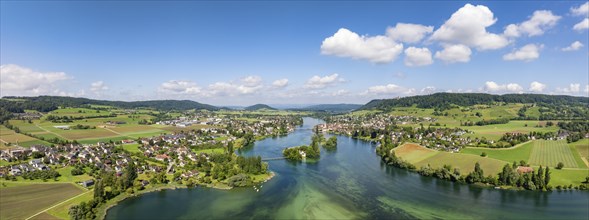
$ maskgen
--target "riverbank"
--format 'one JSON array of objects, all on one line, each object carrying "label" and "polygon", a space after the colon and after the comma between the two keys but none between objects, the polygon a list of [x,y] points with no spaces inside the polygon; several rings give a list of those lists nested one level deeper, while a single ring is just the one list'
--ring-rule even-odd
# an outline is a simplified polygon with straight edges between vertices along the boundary
[{"label": "riverbank", "polygon": [[[145,194],[165,190],[169,190],[184,189],[189,188],[185,185],[174,183],[173,183],[163,185],[161,184],[152,188],[146,189],[136,192],[132,194],[123,193],[108,201],[100,207],[98,208],[96,216],[97,216],[97,219],[105,219],[107,213],[109,209],[117,205],[124,200]],[[270,173],[258,175],[253,177],[252,180],[254,184],[264,183],[270,180],[277,175],[273,172],[268,172]],[[235,188],[229,186],[225,184],[200,184],[197,186],[207,187],[222,190],[229,190]]]}]

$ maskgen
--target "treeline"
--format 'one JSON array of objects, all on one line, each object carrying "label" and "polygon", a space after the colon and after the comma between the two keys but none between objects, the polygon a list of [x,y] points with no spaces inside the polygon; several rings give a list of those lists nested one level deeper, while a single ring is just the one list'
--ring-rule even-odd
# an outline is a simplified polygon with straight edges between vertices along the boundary
[{"label": "treeline", "polygon": [[471,121],[461,122],[461,126],[474,126],[474,125],[478,126],[482,126],[496,124],[505,124],[509,123],[510,120],[507,118],[496,118],[498,119],[494,119],[486,120],[484,119],[480,121],[474,122]]},{"label": "treeline", "polygon": [[[54,110],[59,106],[66,107],[90,107],[87,105],[103,105],[121,108],[151,108],[159,110],[188,110],[195,109],[218,110],[220,109],[214,106],[188,100],[163,100],[141,101],[126,102],[122,101],[117,101],[97,100],[85,98],[81,98],[57,96],[39,96],[37,97],[4,97],[0,103],[0,108],[4,105],[13,105],[13,103],[21,103],[16,106],[22,106],[21,110],[28,109],[37,110],[42,112],[46,112]],[[17,101],[11,101],[6,99],[19,100]],[[2,102],[6,102],[3,105]],[[13,111],[6,109],[9,111],[14,112]]]},{"label": "treeline", "polygon": [[559,95],[527,94],[514,94],[496,95],[481,93],[436,93],[430,95],[406,97],[394,99],[389,99],[373,100],[357,110],[377,109],[384,110],[389,110],[394,107],[410,107],[415,105],[420,108],[432,108],[445,109],[449,108],[453,105],[464,106],[470,106],[480,104],[491,104],[500,102],[505,103],[540,103],[552,105],[586,106],[589,104],[589,97],[579,97]]},{"label": "treeline", "polygon": [[587,133],[589,133],[589,122],[587,121],[577,121],[573,122],[560,122],[557,124],[561,129],[566,131],[570,133],[567,136],[567,141],[568,143],[575,142],[579,140],[584,138]]},{"label": "treeline", "polygon": [[99,115],[79,116],[64,116],[48,115],[45,119],[45,120],[50,121],[54,123],[70,123],[74,121],[75,120],[79,120],[97,118],[103,118],[116,117],[118,116],[114,113],[111,113],[107,115]]}]

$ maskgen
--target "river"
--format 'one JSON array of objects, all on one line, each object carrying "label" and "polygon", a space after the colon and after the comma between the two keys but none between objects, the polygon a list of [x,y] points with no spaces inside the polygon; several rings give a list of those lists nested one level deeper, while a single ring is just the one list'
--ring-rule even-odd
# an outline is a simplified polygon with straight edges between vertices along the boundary
[{"label": "river", "polygon": [[[327,219],[376,219],[440,218],[451,219],[462,218],[483,219],[587,219],[589,215],[589,192],[576,191],[548,192],[497,190],[439,180],[382,164],[375,152],[375,144],[338,135],[338,150],[330,153],[322,149],[320,161],[313,163],[295,163],[283,160],[269,161],[270,169],[277,174],[273,179],[262,185],[260,191],[256,192],[252,187],[222,190],[201,187],[188,189],[167,190],[149,193],[124,200],[108,211],[106,219]],[[264,158],[280,157],[283,148],[311,143],[312,127],[322,121],[311,118],[304,118],[304,125],[285,137],[271,138],[256,142],[254,146],[238,153],[247,156],[260,155]]]}]

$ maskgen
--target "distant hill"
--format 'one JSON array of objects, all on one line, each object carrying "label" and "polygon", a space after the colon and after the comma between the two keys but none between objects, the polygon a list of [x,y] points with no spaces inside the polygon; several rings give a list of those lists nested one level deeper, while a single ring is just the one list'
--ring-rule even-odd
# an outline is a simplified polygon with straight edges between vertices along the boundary
[{"label": "distant hill", "polygon": [[267,110],[276,110],[276,109],[269,106],[265,104],[254,104],[256,105],[249,106],[244,108],[244,110],[250,111],[254,111],[266,109]]},{"label": "distant hill", "polygon": [[[57,96],[40,96],[36,97],[3,97],[0,101],[0,108],[4,109],[11,112],[22,112],[23,109],[29,109],[43,111],[50,111],[55,109],[59,106],[66,107],[87,107],[87,105],[104,105],[122,108],[151,108],[159,110],[188,110],[192,109],[203,110],[217,110],[221,109],[218,107],[189,100],[162,100],[140,101],[125,102],[123,101],[117,101],[97,100],[85,98],[81,98]],[[9,101],[11,100],[18,100],[16,101]]]},{"label": "distant hill", "polygon": [[356,104],[345,104],[341,103],[343,104],[325,104],[313,105],[306,107],[298,109],[299,110],[316,111],[337,112],[346,112],[355,110],[363,106],[364,105]]},{"label": "distant hill", "polygon": [[372,100],[357,110],[368,110],[372,109],[387,110],[393,107],[409,107],[414,105],[420,108],[442,108],[450,105],[469,106],[479,104],[489,104],[498,102],[511,103],[537,103],[557,105],[586,106],[589,104],[589,97],[579,97],[560,95],[526,94],[514,94],[496,95],[481,93],[436,93],[430,95],[406,97],[394,99],[382,99]]}]

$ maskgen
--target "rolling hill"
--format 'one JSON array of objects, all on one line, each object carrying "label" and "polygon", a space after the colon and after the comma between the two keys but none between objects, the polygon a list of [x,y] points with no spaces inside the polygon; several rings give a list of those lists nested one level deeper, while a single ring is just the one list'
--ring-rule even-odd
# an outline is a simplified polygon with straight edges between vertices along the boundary
[{"label": "rolling hill", "polygon": [[244,110],[249,111],[265,110],[276,110],[276,109],[269,106],[265,104],[254,104],[256,105],[249,106],[245,108],[244,109]]}]

